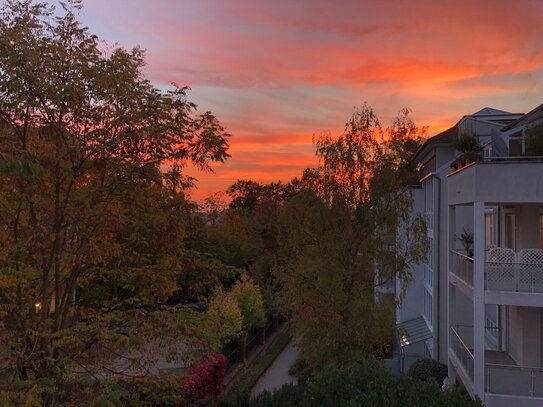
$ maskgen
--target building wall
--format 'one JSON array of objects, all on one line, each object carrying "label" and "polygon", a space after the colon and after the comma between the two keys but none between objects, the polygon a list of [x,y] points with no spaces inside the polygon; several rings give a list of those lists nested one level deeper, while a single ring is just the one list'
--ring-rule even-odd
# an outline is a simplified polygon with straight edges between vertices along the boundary
[{"label": "building wall", "polygon": [[[423,294],[424,272],[424,264],[419,264],[412,268],[411,272],[412,276],[412,280],[406,290],[400,306],[397,311],[397,323],[403,322],[412,319],[416,318],[421,316],[421,310],[423,306]],[[413,215],[424,214],[424,191],[420,188],[414,188],[409,190],[412,196],[413,202]],[[396,281],[396,292],[400,293],[402,288],[400,281]]]}]

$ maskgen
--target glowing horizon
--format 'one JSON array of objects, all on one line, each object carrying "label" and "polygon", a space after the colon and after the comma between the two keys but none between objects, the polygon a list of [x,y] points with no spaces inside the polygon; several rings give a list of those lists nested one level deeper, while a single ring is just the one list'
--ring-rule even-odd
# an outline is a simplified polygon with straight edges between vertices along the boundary
[{"label": "glowing horizon", "polygon": [[429,125],[429,136],[452,126],[462,115],[472,113],[486,106],[513,112],[527,112],[543,101],[543,26],[539,21],[543,11],[543,2],[527,0],[513,5],[505,1],[451,1],[429,2],[424,0],[379,2],[342,1],[334,5],[324,1],[262,1],[234,0],[227,2],[205,0],[148,2],[141,0],[87,0],[81,18],[91,31],[109,43],[129,47],[139,45],[147,50],[146,76],[161,88],[172,82],[192,87],[189,97],[203,110],[212,110],[233,136],[230,140],[230,159],[223,165],[214,166],[217,174],[189,173],[199,179],[199,188],[191,194],[196,200],[226,187],[240,178],[264,182],[289,180],[315,161],[312,136],[324,129],[338,135],[354,108],[366,102],[375,109],[386,126],[402,107],[410,108],[417,125]]}]

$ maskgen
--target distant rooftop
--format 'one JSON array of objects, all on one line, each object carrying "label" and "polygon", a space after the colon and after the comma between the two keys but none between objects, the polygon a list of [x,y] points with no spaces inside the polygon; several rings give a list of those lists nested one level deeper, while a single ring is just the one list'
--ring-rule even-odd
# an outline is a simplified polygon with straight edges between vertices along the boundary
[{"label": "distant rooftop", "polygon": [[497,115],[508,114],[512,114],[509,112],[500,110],[488,107],[486,107],[472,114],[472,116],[492,115]]},{"label": "distant rooftop", "polygon": [[502,129],[502,131],[506,131],[511,129],[519,125],[526,124],[539,119],[543,116],[543,103],[532,110],[516,120],[512,122]]},{"label": "distant rooftop", "polygon": [[480,110],[470,115],[465,115],[452,127],[428,139],[424,143],[415,155],[414,160],[418,159],[422,155],[430,148],[436,146],[451,145],[459,135],[459,126],[464,120],[475,117],[476,119],[495,123],[504,126],[506,126],[516,122],[525,115],[522,113],[513,113],[489,107],[485,107]]}]

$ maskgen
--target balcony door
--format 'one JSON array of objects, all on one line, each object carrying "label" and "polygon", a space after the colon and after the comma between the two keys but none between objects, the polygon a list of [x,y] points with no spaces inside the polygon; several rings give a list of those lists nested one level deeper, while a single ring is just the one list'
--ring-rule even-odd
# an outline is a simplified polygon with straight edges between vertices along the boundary
[{"label": "balcony door", "polygon": [[501,248],[502,247],[510,248],[516,251],[516,217],[514,209],[507,209],[502,212],[501,226],[502,225],[500,244]]},{"label": "balcony door", "polygon": [[497,217],[497,209],[492,207],[487,207],[489,208],[485,208],[485,249],[499,246],[498,245],[498,235],[497,230],[498,232]]}]

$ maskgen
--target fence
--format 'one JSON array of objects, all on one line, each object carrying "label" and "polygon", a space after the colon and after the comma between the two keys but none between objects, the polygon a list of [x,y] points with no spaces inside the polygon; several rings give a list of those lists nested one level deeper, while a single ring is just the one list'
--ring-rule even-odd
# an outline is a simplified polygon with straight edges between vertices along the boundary
[{"label": "fence", "polygon": [[242,334],[232,350],[226,355],[228,360],[227,365],[227,371],[229,370],[238,363],[244,363],[246,360],[251,358],[258,350],[262,346],[275,334],[286,320],[275,315],[272,319],[268,320],[264,327],[260,329],[251,331],[247,335],[246,333]]}]

